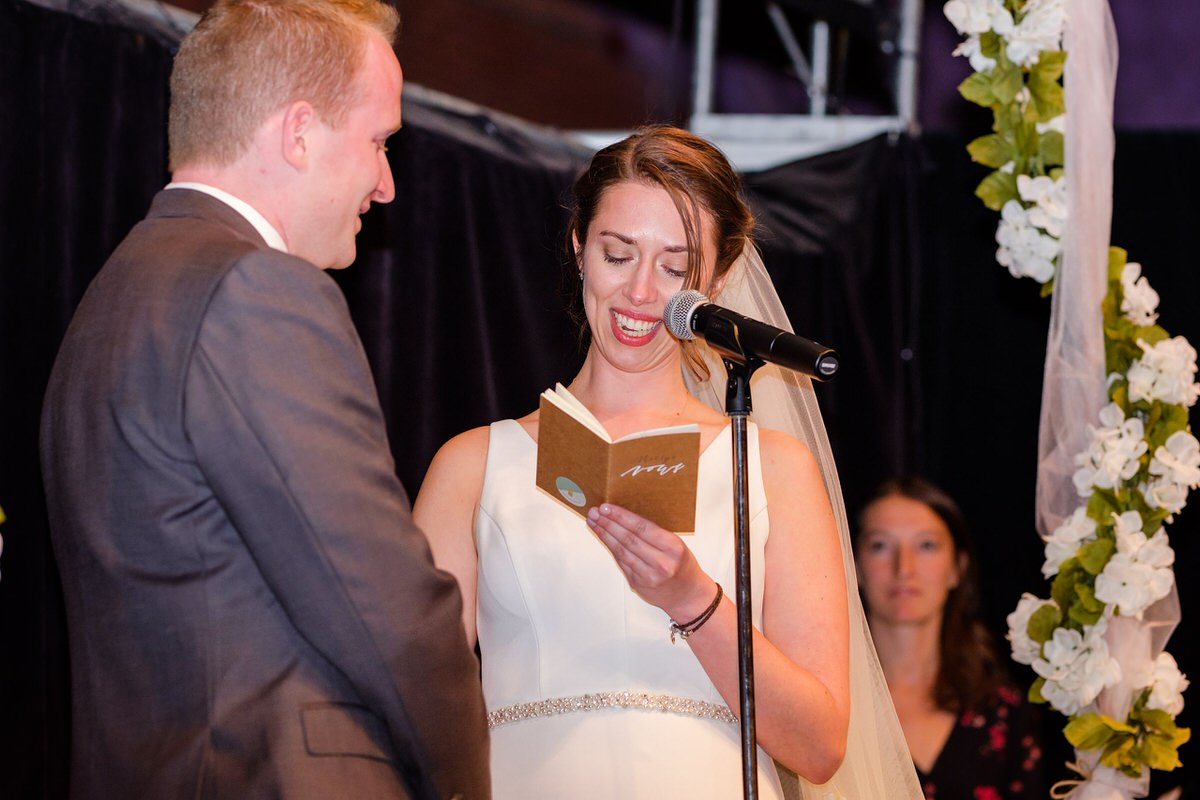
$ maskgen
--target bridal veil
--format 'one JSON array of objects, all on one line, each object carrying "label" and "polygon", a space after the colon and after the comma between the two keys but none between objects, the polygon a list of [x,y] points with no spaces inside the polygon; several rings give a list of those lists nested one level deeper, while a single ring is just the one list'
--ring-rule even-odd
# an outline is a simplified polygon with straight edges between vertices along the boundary
[{"label": "bridal veil", "polygon": [[[752,419],[761,427],[783,431],[804,442],[817,459],[839,531],[849,608],[851,709],[846,757],[830,782],[816,786],[781,769],[785,792],[804,800],[919,800],[923,797],[869,631],[858,591],[848,523],[837,471],[810,378],[767,363],[757,371],[751,381]],[[716,301],[722,306],[786,330],[793,330],[756,247],[749,243],[732,268]],[[697,381],[685,367],[684,376],[692,395],[724,414],[726,371],[715,351],[700,345],[710,375],[708,381]]]}]

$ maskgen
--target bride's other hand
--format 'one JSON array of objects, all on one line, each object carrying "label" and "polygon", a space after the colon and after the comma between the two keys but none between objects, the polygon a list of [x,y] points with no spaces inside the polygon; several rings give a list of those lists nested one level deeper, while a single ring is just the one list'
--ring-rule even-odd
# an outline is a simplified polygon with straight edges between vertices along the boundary
[{"label": "bride's other hand", "polygon": [[707,576],[679,535],[664,529],[636,513],[617,505],[605,504],[588,510],[587,521],[590,528],[612,553],[633,591],[645,601],[662,609],[675,620],[690,620],[702,614],[712,601],[715,590],[713,579]]}]

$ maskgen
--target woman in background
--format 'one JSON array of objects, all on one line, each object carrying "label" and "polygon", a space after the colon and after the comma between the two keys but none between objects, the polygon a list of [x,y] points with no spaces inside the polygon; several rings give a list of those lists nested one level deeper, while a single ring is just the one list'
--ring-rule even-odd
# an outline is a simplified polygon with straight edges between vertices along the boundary
[{"label": "woman in background", "polygon": [[926,798],[940,800],[992,800],[1046,797],[1040,769],[1041,750],[1035,713],[997,659],[991,637],[977,615],[977,594],[970,540],[964,517],[953,500],[939,488],[919,477],[900,477],[882,484],[861,512],[855,541],[859,578],[872,635]]}]

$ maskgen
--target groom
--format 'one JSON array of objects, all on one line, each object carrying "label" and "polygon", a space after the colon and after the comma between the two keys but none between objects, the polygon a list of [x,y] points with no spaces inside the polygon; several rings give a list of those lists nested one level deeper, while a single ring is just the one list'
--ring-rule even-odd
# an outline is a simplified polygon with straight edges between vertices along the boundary
[{"label": "groom", "polygon": [[384,141],[401,126],[401,70],[390,44],[398,21],[394,9],[376,0],[220,0],[180,46],[171,80],[170,143],[173,180],[95,278],[75,315],[55,364],[43,412],[42,453],[55,550],[67,602],[73,697],[71,793],[74,798],[488,798],[487,736],[475,657],[466,645],[456,582],[433,566],[425,539],[411,521],[408,500],[394,473],[374,384],[340,290],[322,270],[352,263],[360,213],[395,196]]}]

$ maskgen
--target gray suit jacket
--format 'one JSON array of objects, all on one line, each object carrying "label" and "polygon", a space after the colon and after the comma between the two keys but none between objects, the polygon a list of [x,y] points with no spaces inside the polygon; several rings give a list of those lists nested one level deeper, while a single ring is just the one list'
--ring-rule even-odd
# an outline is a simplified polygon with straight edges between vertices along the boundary
[{"label": "gray suit jacket", "polygon": [[89,288],[69,328],[52,373],[43,413],[42,455],[55,551],[67,604],[73,696],[72,795],[77,798],[432,798],[489,796],[486,727],[477,667],[461,626],[461,598],[452,577],[434,568],[426,541],[411,521],[407,496],[395,476],[373,379],[340,290],[327,274],[300,259],[272,250],[239,214],[206,194],[172,188],[157,195],[149,214],[117,249]]}]

